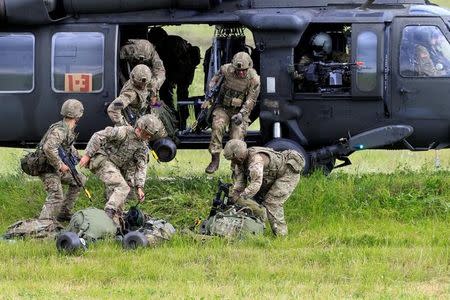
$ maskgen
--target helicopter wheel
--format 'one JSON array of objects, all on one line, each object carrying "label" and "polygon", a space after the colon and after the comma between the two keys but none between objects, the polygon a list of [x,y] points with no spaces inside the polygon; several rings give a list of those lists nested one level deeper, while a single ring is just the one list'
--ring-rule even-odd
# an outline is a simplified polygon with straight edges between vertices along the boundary
[{"label": "helicopter wheel", "polygon": [[277,138],[272,140],[265,144],[265,147],[271,148],[275,150],[275,151],[294,150],[298,152],[304,158],[305,164],[302,174],[305,175],[310,174],[312,170],[311,169],[311,164],[310,157],[309,155],[301,145],[294,141],[290,139],[281,138]]}]

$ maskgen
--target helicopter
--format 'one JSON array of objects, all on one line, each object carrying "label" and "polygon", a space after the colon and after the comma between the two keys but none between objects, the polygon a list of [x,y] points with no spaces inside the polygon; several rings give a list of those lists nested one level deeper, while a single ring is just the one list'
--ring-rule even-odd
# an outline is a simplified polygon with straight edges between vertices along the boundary
[{"label": "helicopter", "polygon": [[[79,99],[85,105],[85,114],[79,126],[79,147],[85,145],[92,133],[112,124],[105,113],[107,105],[120,93],[119,68],[119,51],[129,38],[146,38],[150,27],[189,24],[209,24],[216,28],[206,60],[205,77],[209,80],[221,64],[230,62],[233,55],[239,51],[250,52],[261,80],[261,90],[257,104],[251,116],[252,121],[259,118],[260,130],[248,132],[246,140],[249,145],[266,145],[278,150],[295,149],[304,155],[307,169],[321,167],[328,171],[351,163],[349,156],[356,151],[366,149],[407,149],[414,151],[447,148],[449,144],[450,98],[450,11],[424,0],[333,0],[329,1],[315,0],[160,0],[156,1],[136,0],[0,0],[0,146],[32,147],[36,145],[49,125],[47,121],[55,119],[64,100],[71,98]],[[311,40],[318,34],[325,34],[331,39],[332,51],[346,54],[346,62],[316,58],[306,69],[299,63],[311,48]],[[439,62],[433,62],[434,74],[424,74],[417,69],[417,48],[427,33],[439,40]],[[205,132],[180,134],[178,149],[207,149],[211,133]],[[243,29],[248,29],[254,37],[254,47],[247,46]],[[199,105],[192,98],[179,101],[180,105]]]}]

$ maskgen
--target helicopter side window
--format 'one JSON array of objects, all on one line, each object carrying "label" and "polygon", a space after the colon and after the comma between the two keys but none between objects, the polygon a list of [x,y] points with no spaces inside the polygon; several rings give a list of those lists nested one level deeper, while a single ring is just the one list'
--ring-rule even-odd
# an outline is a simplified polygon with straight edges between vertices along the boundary
[{"label": "helicopter side window", "polygon": [[400,47],[400,75],[407,77],[450,77],[450,44],[441,31],[437,26],[417,26],[407,26],[403,29]]},{"label": "helicopter side window", "polygon": [[364,64],[363,66],[356,69],[356,85],[359,90],[363,92],[369,92],[375,89],[377,84],[377,51],[378,47],[377,42],[377,36],[374,32],[370,31],[364,31],[359,34],[357,38],[356,61]]},{"label": "helicopter side window", "polygon": [[30,34],[0,33],[0,92],[15,93],[24,93],[31,92],[34,87],[34,50],[35,40],[34,35]]},{"label": "helicopter side window", "polygon": [[103,89],[104,61],[104,34],[97,32],[60,32],[54,34],[52,38],[52,87],[55,92],[70,93],[86,93],[99,92]]}]

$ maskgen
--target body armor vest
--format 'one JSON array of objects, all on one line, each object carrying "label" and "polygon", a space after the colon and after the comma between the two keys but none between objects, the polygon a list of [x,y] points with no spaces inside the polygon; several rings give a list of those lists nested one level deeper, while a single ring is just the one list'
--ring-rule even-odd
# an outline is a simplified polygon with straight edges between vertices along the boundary
[{"label": "body armor vest", "polygon": [[42,149],[42,147],[46,141],[48,137],[49,134],[56,128],[61,128],[64,130],[64,134],[65,136],[61,144],[61,148],[62,147],[66,153],[70,153],[72,144],[73,144],[76,138],[76,134],[72,132],[68,126],[62,121],[59,121],[59,122],[52,124],[49,128],[44,136],[41,140],[38,146],[38,149]]},{"label": "body armor vest", "polygon": [[285,158],[283,154],[275,151],[269,148],[261,147],[252,147],[248,149],[249,153],[249,157],[247,161],[250,161],[253,156],[257,154],[262,153],[269,157],[269,165],[264,168],[264,176],[263,174],[264,181],[272,181],[276,180],[279,176],[283,175],[285,170]]},{"label": "body armor vest", "polygon": [[135,154],[143,148],[147,148],[145,142],[139,140],[134,133],[134,128],[127,128],[127,134],[125,140],[111,144],[104,148],[104,152],[110,161],[114,163],[118,168],[122,170],[126,165],[127,167],[130,163],[134,161]]},{"label": "body armor vest", "polygon": [[[248,69],[247,77],[243,79],[237,78],[234,73],[235,69],[230,63],[224,66],[225,70],[224,75],[224,82],[220,89],[219,98],[221,101],[223,106],[226,107],[240,108],[244,102],[248,92],[253,74],[252,69]],[[241,99],[240,103],[232,102],[233,98]]]},{"label": "body armor vest", "polygon": [[147,110],[148,106],[147,97],[149,96],[149,92],[148,89],[140,90],[135,87],[132,83],[131,79],[126,82],[121,91],[121,93],[123,92],[130,91],[135,92],[137,96],[136,100],[130,103],[129,106],[138,117],[142,116]]}]

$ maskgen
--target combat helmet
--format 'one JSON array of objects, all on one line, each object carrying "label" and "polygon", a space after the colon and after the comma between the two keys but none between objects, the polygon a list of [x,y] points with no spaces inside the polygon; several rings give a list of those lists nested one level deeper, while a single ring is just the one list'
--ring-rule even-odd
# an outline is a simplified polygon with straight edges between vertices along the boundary
[{"label": "combat helmet", "polygon": [[238,52],[233,56],[232,63],[233,67],[238,70],[245,70],[253,67],[253,62],[249,54],[245,52]]},{"label": "combat helmet", "polygon": [[164,129],[164,126],[160,119],[156,116],[152,114],[146,114],[138,119],[136,123],[136,127],[140,129],[153,136]]},{"label": "combat helmet", "polygon": [[143,64],[139,64],[134,67],[130,74],[130,78],[135,84],[148,83],[150,80],[152,75],[151,71],[148,66],[147,66]]},{"label": "combat helmet", "polygon": [[62,105],[60,114],[64,117],[71,118],[81,118],[83,114],[84,110],[83,104],[78,100],[76,99],[68,99]]},{"label": "combat helmet", "polygon": [[236,139],[231,139],[233,140],[228,141],[225,146],[224,149],[224,155],[225,159],[230,160],[234,158],[244,158],[247,152],[247,145],[244,141]]},{"label": "combat helmet", "polygon": [[332,40],[330,35],[324,32],[320,32],[312,37],[310,43],[313,51],[313,55],[316,57],[322,58],[332,53]]}]

